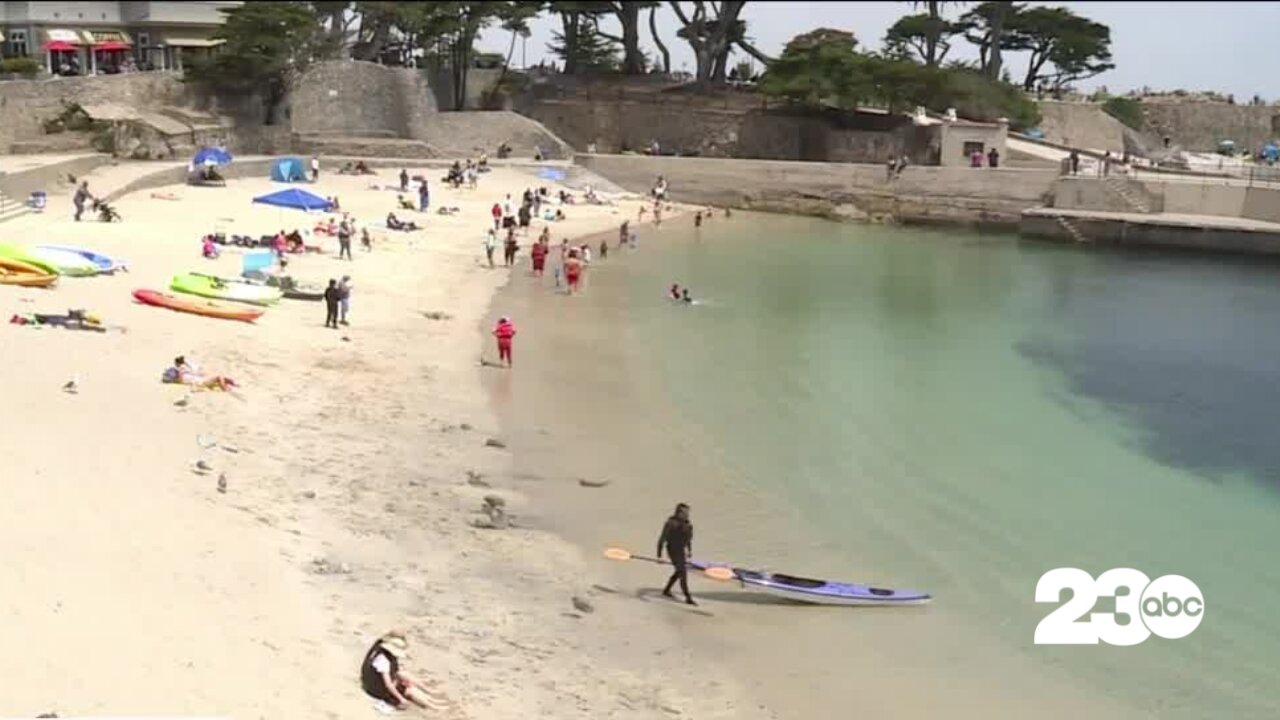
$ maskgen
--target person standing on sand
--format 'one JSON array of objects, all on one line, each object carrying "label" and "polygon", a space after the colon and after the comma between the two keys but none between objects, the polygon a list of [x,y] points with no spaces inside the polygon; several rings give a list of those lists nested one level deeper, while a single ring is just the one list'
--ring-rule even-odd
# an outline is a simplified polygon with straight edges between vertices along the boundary
[{"label": "person standing on sand", "polygon": [[569,250],[567,259],[563,263],[568,292],[570,295],[575,294],[579,287],[583,270],[583,262],[579,259],[577,250]]},{"label": "person standing on sand", "polygon": [[518,243],[515,236],[515,228],[510,226],[507,230],[507,236],[504,245],[504,265],[508,267],[512,266],[515,262],[516,253],[518,249]]},{"label": "person standing on sand", "polygon": [[600,244],[599,251],[600,258],[603,262],[607,257],[608,251],[608,246],[606,241],[602,240]]},{"label": "person standing on sand", "polygon": [[399,175],[400,188],[401,192],[407,192],[409,187],[409,181],[410,179],[406,169],[402,168]]},{"label": "person standing on sand", "polygon": [[349,312],[351,291],[353,287],[350,276],[344,275],[338,285],[339,313],[339,324],[344,325],[348,325],[347,317]]},{"label": "person standing on sand", "polygon": [[531,250],[532,270],[534,275],[541,277],[544,272],[546,256],[548,252],[547,246],[540,240],[535,242]]},{"label": "person standing on sand", "polygon": [[619,229],[618,247],[621,248],[626,244],[629,238],[629,221],[623,221]]},{"label": "person standing on sand", "polygon": [[427,181],[423,179],[418,189],[419,203],[419,212],[427,212],[430,200],[429,187]]},{"label": "person standing on sand", "polygon": [[662,214],[662,206],[660,202],[655,202],[653,210],[654,220],[654,226],[661,226]]},{"label": "person standing on sand", "polygon": [[312,181],[313,183],[317,182],[320,175],[320,164],[317,156],[313,156],[310,163],[312,175]]},{"label": "person standing on sand", "polygon": [[408,709],[409,702],[427,710],[439,710],[445,699],[431,694],[420,682],[400,670],[400,663],[408,658],[408,644],[402,633],[391,632],[376,641],[366,653],[361,666],[361,686],[366,694],[400,710]]},{"label": "person standing on sand", "polygon": [[326,316],[325,327],[338,329],[338,313],[340,297],[340,292],[337,286],[337,281],[331,278],[327,287],[324,293],[324,299],[326,306]]},{"label": "person standing on sand", "polygon": [[508,317],[501,317],[492,333],[497,340],[499,358],[499,362],[505,362],[509,369],[512,365],[512,347],[513,339],[516,334],[516,329]]},{"label": "person standing on sand", "polygon": [[494,254],[497,244],[497,234],[495,229],[491,228],[487,231],[484,247],[488,264],[491,269],[495,267]]},{"label": "person standing on sand", "polygon": [[491,214],[494,224],[494,229],[497,230],[501,228],[502,212],[502,207],[500,203],[495,202],[491,209]]},{"label": "person standing on sand", "polygon": [[697,606],[689,591],[687,577],[687,564],[692,552],[693,527],[689,519],[690,507],[684,503],[679,503],[664,525],[657,544],[657,557],[662,558],[664,546],[674,570],[663,591],[663,595],[674,599],[671,589],[678,580],[686,603]]},{"label": "person standing on sand", "polygon": [[80,185],[77,189],[73,197],[73,202],[75,209],[74,219],[77,223],[80,221],[86,202],[92,198],[89,191],[87,181],[82,181]]},{"label": "person standing on sand", "polygon": [[340,249],[339,254],[339,260],[345,256],[348,260],[353,260],[351,249],[351,238],[352,230],[348,221],[344,218],[338,227],[338,237]]}]

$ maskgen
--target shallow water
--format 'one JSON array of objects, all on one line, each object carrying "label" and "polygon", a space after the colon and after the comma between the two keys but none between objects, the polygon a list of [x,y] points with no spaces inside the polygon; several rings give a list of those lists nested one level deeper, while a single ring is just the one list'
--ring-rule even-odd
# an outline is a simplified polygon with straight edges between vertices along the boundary
[{"label": "shallow water", "polygon": [[[1272,718],[1280,700],[1270,672],[1280,665],[1280,619],[1269,609],[1280,575],[1272,556],[1280,542],[1280,445],[1273,440],[1280,411],[1279,267],[1219,257],[1110,253],[959,232],[846,225],[778,216],[743,215],[705,225],[642,229],[641,248],[595,264],[584,296],[566,298],[518,276],[502,301],[522,325],[517,370],[495,388],[520,464],[547,474],[609,478],[605,492],[549,484],[545,522],[592,550],[615,543],[650,552],[660,522],[676,499],[694,504],[697,555],[797,573],[926,589],[937,597],[926,609],[814,609],[758,602],[732,585],[695,584],[712,616],[671,615],[708,662],[728,663],[753,687],[754,699],[777,717],[792,718],[850,705],[895,717],[978,716],[1221,718]],[[1032,632],[1053,606],[1034,603],[1035,583],[1047,569],[1081,567],[1095,576],[1117,566],[1189,577],[1200,586],[1208,609],[1197,632],[1181,640],[1150,639],[1138,646],[1034,646]],[[652,588],[664,579],[654,568],[601,567],[620,586]],[[687,283],[702,303],[690,307],[664,299],[671,282]],[[652,603],[635,612],[668,612]]]}]

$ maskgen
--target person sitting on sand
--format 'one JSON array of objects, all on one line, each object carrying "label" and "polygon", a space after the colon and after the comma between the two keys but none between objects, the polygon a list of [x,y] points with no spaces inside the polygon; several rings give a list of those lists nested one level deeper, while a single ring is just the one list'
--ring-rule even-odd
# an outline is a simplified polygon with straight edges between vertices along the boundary
[{"label": "person sitting on sand", "polygon": [[174,359],[173,364],[162,373],[162,382],[172,384],[181,384],[208,390],[228,391],[237,387],[235,381],[227,377],[217,376],[205,380],[195,368],[187,363],[184,356],[179,356]]},{"label": "person sitting on sand", "polygon": [[217,259],[220,253],[215,243],[212,235],[206,235],[202,241],[202,256],[207,259]]},{"label": "person sitting on sand", "polygon": [[447,702],[445,699],[433,694],[420,682],[401,669],[401,663],[408,659],[408,642],[402,633],[393,631],[379,638],[366,653],[361,665],[361,684],[363,691],[372,697],[400,710],[407,709],[410,702],[424,709],[440,710],[439,706]]},{"label": "person sitting on sand", "polygon": [[413,231],[419,229],[415,223],[402,221],[395,216],[394,213],[389,213],[386,220],[386,224],[389,229],[401,231]]},{"label": "person sitting on sand", "polygon": [[404,195],[398,195],[397,200],[399,208],[403,210],[409,210],[411,211],[416,210],[416,206],[411,202],[406,199]]},{"label": "person sitting on sand", "polygon": [[375,174],[367,165],[363,160],[355,162],[354,172],[359,175],[370,175]]}]

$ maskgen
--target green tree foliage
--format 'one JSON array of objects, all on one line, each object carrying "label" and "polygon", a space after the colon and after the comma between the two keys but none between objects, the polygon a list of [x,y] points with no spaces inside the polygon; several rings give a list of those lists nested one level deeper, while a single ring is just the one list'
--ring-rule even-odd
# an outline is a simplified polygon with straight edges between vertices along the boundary
[{"label": "green tree foliage", "polygon": [[1000,79],[1003,66],[1003,51],[1015,49],[1011,44],[1007,29],[1015,16],[1022,11],[1025,6],[1019,3],[1004,1],[998,2],[984,2],[962,15],[957,25],[959,30],[964,33],[965,39],[977,46],[979,53],[979,69],[989,79]]},{"label": "green tree foliage", "polygon": [[1015,128],[1034,126],[1040,119],[1035,104],[1017,88],[1007,83],[991,80],[973,69],[932,67],[900,58],[875,56],[858,52],[853,34],[844,31],[822,28],[798,36],[788,43],[782,54],[770,65],[758,85],[763,94],[809,108],[832,107],[850,110],[860,105],[877,104],[897,114],[921,106],[940,112],[953,107],[963,116],[977,120],[993,121],[1005,116]]},{"label": "green tree foliage", "polygon": [[960,26],[941,17],[925,13],[904,16],[889,28],[884,39],[886,52],[893,57],[915,60],[931,67],[936,67],[942,63],[951,47],[949,39],[961,30]]},{"label": "green tree foliage", "polygon": [[1006,28],[1012,49],[1031,51],[1027,73],[1022,86],[1030,92],[1040,84],[1056,90],[1076,81],[1094,76],[1113,68],[1110,49],[1110,30],[1107,26],[1077,15],[1063,7],[1035,7],[1021,11],[1010,17]]},{"label": "green tree foliage", "polygon": [[553,41],[547,48],[563,61],[563,73],[572,75],[587,71],[617,68],[617,47],[613,41],[602,36],[597,29],[600,17],[611,13],[613,9],[610,2],[550,2],[550,9],[560,16],[562,30],[553,33]]},{"label": "green tree foliage", "polygon": [[1138,131],[1143,130],[1145,125],[1145,115],[1143,111],[1141,101],[1133,98],[1121,97],[1111,97],[1104,102],[1102,106],[1103,111],[1115,118],[1128,127]]},{"label": "green tree foliage", "polygon": [[259,97],[264,105],[266,124],[273,124],[293,80],[329,50],[319,17],[310,3],[262,1],[223,10],[227,18],[214,37],[226,41],[210,60],[192,62],[187,69],[188,79],[215,90]]}]

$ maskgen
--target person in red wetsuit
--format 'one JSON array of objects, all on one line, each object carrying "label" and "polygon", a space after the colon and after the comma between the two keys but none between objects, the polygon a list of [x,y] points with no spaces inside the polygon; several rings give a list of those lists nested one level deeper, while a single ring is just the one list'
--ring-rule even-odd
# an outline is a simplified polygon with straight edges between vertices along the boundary
[{"label": "person in red wetsuit", "polygon": [[516,329],[508,317],[501,317],[492,333],[497,338],[497,342],[500,362],[505,362],[509,368],[512,366],[512,347],[513,339],[516,334]]},{"label": "person in red wetsuit", "polygon": [[583,264],[576,249],[572,249],[568,251],[568,256],[564,263],[564,268],[569,294],[573,294],[578,290],[583,270]]},{"label": "person in red wetsuit", "polygon": [[548,247],[541,239],[533,245],[531,252],[532,268],[535,275],[540,276],[544,275],[545,261],[548,251]]}]

